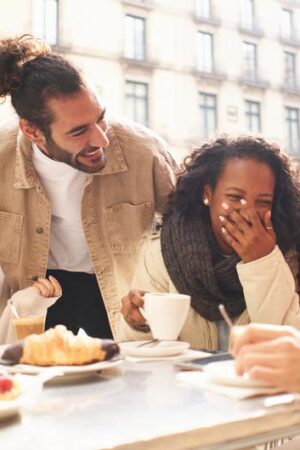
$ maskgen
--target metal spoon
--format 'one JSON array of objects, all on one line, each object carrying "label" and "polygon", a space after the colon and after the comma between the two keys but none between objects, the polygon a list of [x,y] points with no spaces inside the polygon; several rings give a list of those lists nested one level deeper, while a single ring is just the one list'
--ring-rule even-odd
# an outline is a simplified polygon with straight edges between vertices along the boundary
[{"label": "metal spoon", "polygon": [[223,304],[219,304],[218,307],[221,314],[224,320],[231,329],[233,327],[233,323],[228,314],[226,310],[224,305]]},{"label": "metal spoon", "polygon": [[157,344],[161,341],[158,339],[153,339],[148,341],[147,341],[137,345],[136,348],[138,348],[148,346],[155,346],[155,344]]},{"label": "metal spoon", "polygon": [[14,318],[19,319],[20,317],[20,316],[17,311],[16,308],[12,302],[9,302],[9,305],[12,313],[14,317]]}]

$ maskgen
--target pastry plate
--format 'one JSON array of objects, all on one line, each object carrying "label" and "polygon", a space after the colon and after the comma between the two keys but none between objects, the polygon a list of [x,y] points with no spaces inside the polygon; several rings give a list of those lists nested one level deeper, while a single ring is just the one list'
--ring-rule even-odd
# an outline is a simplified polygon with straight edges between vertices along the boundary
[{"label": "pastry plate", "polygon": [[145,345],[148,341],[133,341],[129,342],[119,343],[120,348],[123,355],[128,356],[149,358],[150,357],[165,357],[177,355],[182,353],[186,351],[190,346],[189,342],[179,341],[160,341],[152,343]]},{"label": "pastry plate", "polygon": [[75,366],[48,366],[44,367],[40,366],[24,364],[19,364],[11,366],[0,366],[0,370],[3,367],[7,372],[12,373],[20,373],[30,375],[35,375],[43,373],[45,371],[49,372],[50,369],[57,369],[58,373],[60,372],[60,376],[74,377],[92,374],[103,370],[108,369],[115,367],[119,365],[123,362],[123,358],[117,357],[110,360],[92,363],[92,364],[81,365]]},{"label": "pastry plate", "polygon": [[13,400],[6,400],[0,401],[0,421],[6,419],[15,415],[19,413],[21,408],[23,404],[23,400],[22,396],[19,397]]},{"label": "pastry plate", "polygon": [[203,367],[203,370],[207,377],[209,381],[218,384],[240,387],[269,387],[271,386],[262,381],[249,379],[248,375],[244,374],[243,376],[237,375],[235,369],[234,364],[234,360],[227,361],[223,361],[211,363]]}]

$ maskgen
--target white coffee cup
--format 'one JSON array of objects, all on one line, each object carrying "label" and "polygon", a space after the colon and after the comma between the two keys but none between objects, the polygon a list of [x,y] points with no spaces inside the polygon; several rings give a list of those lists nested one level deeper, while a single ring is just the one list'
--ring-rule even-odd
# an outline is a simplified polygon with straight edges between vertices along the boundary
[{"label": "white coffee cup", "polygon": [[147,321],[152,332],[153,338],[161,340],[176,340],[180,333],[187,318],[190,308],[190,296],[177,293],[146,293],[144,296],[144,304],[140,311]]}]

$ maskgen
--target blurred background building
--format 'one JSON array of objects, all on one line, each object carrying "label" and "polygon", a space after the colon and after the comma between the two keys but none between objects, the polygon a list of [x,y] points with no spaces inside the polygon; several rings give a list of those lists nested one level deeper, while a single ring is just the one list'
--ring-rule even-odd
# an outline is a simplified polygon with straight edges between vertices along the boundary
[{"label": "blurred background building", "polygon": [[[299,63],[300,33],[300,0],[60,0],[0,0],[0,37],[31,33],[43,37],[60,53],[65,55],[81,67],[107,101],[110,114],[124,115],[153,129],[168,141],[178,159],[204,138],[223,132],[257,132],[274,139],[295,157],[300,156],[300,130],[299,126],[300,96]],[[0,122],[8,119],[12,113],[8,101],[0,107]]]}]

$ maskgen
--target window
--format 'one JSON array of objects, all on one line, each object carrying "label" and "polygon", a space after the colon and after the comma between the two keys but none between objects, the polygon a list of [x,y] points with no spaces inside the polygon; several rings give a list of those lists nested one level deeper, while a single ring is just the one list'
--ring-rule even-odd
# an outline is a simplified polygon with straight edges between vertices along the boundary
[{"label": "window", "polygon": [[51,45],[58,45],[58,0],[34,0],[33,5],[33,31],[34,35],[44,39]]},{"label": "window", "polygon": [[245,100],[245,108],[246,126],[247,130],[251,132],[256,132],[256,133],[261,131],[261,122],[260,103],[258,102],[249,100]]},{"label": "window", "polygon": [[130,15],[126,15],[125,22],[125,57],[140,60],[145,60],[145,18]]},{"label": "window", "polygon": [[281,33],[282,37],[286,38],[290,38],[292,37],[293,25],[293,14],[291,10],[286,9],[282,9],[281,16]]},{"label": "window", "polygon": [[207,72],[213,72],[213,38],[212,34],[203,32],[198,32],[197,37],[197,67],[200,71]]},{"label": "window", "polygon": [[197,16],[209,19],[211,16],[211,0],[196,0],[196,10]]},{"label": "window", "polygon": [[145,126],[148,126],[148,84],[139,82],[130,81],[126,81],[126,113],[129,118],[135,121],[140,123]]},{"label": "window", "polygon": [[241,20],[242,27],[251,30],[254,28],[254,1],[252,0],[242,0]]},{"label": "window", "polygon": [[295,88],[296,86],[296,54],[289,52],[285,52],[285,80],[286,86],[287,86],[291,88]]},{"label": "window", "polygon": [[215,134],[217,127],[217,120],[216,99],[216,95],[212,94],[204,93],[200,92],[200,102],[201,124],[201,134],[203,137],[207,137],[211,135]]},{"label": "window", "polygon": [[257,77],[257,48],[256,44],[251,43],[247,42],[244,42],[244,75],[248,80],[252,80],[255,81]]},{"label": "window", "polygon": [[286,109],[287,119],[286,117],[287,122],[287,126],[288,140],[289,151],[293,154],[299,154],[299,120],[299,110],[300,109],[296,108],[287,107]]}]

